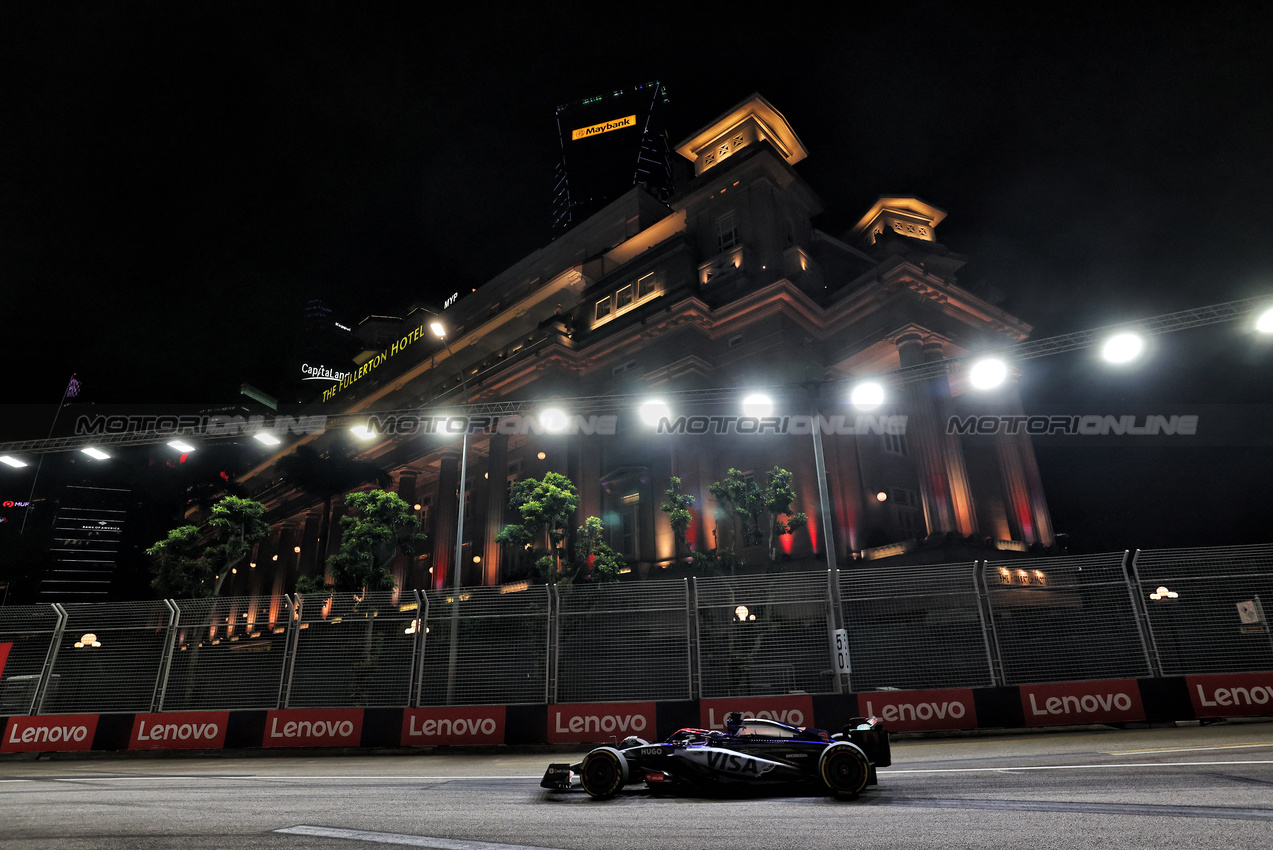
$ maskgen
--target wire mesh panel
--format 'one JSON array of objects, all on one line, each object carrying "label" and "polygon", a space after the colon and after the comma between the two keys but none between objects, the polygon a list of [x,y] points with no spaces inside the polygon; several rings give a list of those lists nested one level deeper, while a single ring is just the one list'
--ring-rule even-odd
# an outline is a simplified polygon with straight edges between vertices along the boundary
[{"label": "wire mesh panel", "polygon": [[391,591],[359,593],[314,594],[301,598],[290,680],[285,689],[286,707],[352,707],[405,706],[409,704],[416,639],[415,621],[418,615],[414,599]]},{"label": "wire mesh panel", "polygon": [[1273,671],[1273,637],[1270,633],[1269,615],[1273,614],[1273,545],[1186,549],[1137,551],[1135,562],[1140,597],[1146,610],[1151,637],[1164,675]]},{"label": "wire mesh panel", "polygon": [[701,578],[695,580],[701,687],[702,698],[832,692],[835,672],[830,655],[828,615],[831,609],[827,572],[776,575]]},{"label": "wire mesh panel", "polygon": [[173,600],[178,609],[177,632],[166,678],[161,687],[160,710],[173,711],[278,708],[288,641],[289,608],[286,599],[263,596]]},{"label": "wire mesh panel", "polygon": [[24,715],[32,713],[40,680],[56,633],[60,616],[52,605],[0,607],[0,643],[12,643],[0,680],[0,716]]},{"label": "wire mesh panel", "polygon": [[1123,566],[1125,552],[1009,562],[984,562],[982,572],[1005,684],[1016,684],[1151,676],[1148,655],[1132,602],[1130,583]]},{"label": "wire mesh panel", "polygon": [[549,612],[548,587],[539,586],[508,593],[508,588],[474,587],[461,589],[459,593],[431,591],[426,593],[427,617],[419,704],[423,706],[444,705],[519,704],[546,702]]},{"label": "wire mesh panel", "polygon": [[838,572],[842,609],[849,640],[852,690],[859,691],[889,687],[903,689],[990,686],[994,683],[973,563],[913,566],[875,566],[867,562],[864,566]]},{"label": "wire mesh panel", "polygon": [[612,701],[679,700],[690,699],[689,614],[688,582],[684,580],[657,580],[635,583],[570,586],[559,590],[557,654],[557,701],[565,703]]},{"label": "wire mesh panel", "polygon": [[167,647],[173,612],[163,601],[148,602],[65,604],[66,624],[52,661],[49,683],[38,711],[43,714],[148,711],[152,708],[158,677]]}]

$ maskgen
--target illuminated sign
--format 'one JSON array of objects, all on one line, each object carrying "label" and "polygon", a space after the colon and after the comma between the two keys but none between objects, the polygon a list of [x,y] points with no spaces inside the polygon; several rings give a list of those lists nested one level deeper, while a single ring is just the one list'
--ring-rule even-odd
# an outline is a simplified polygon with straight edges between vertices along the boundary
[{"label": "illuminated sign", "polygon": [[301,380],[306,381],[312,381],[316,380],[337,383],[349,375],[349,372],[337,372],[328,367],[320,365],[311,365],[305,362],[301,367],[302,374],[305,375]]},{"label": "illuminated sign", "polygon": [[30,501],[24,501],[4,500],[0,505],[1,506],[6,508],[13,507],[26,507],[30,505]]},{"label": "illuminated sign", "polygon": [[636,114],[572,131],[571,140],[577,140],[612,131],[636,126]]},{"label": "illuminated sign", "polygon": [[382,351],[353,371],[344,374],[336,385],[324,390],[322,400],[325,402],[331,400],[338,392],[347,388],[361,378],[382,365],[391,357],[404,350],[408,346],[425,336],[425,325],[422,324],[392,344],[389,348]]},{"label": "illuminated sign", "polygon": [[458,300],[459,292],[454,293],[444,301],[443,308],[444,310],[449,308],[452,305]]}]

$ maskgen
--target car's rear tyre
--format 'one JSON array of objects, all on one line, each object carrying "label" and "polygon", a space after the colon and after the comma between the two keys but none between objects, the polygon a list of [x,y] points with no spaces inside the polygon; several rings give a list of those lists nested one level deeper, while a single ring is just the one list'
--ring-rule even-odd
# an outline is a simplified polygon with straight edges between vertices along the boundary
[{"label": "car's rear tyre", "polygon": [[619,792],[626,783],[628,772],[627,762],[623,754],[611,747],[601,747],[593,750],[586,755],[582,763],[580,781],[583,788],[592,798],[601,800],[609,799]]},{"label": "car's rear tyre", "polygon": [[819,764],[819,770],[822,780],[834,796],[841,799],[852,799],[858,796],[868,783],[870,772],[870,764],[865,752],[855,745],[847,742],[838,742],[828,747],[823,751]]}]

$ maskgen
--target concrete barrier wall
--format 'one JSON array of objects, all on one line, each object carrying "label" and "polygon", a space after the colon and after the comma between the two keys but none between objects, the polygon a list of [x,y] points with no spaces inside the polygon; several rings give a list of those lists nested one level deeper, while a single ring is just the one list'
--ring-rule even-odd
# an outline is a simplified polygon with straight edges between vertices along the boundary
[{"label": "concrete barrier wall", "polygon": [[633,735],[657,741],[684,727],[719,728],[730,710],[835,731],[857,716],[875,715],[893,732],[962,730],[1060,726],[1084,724],[1157,723],[1216,718],[1273,716],[1273,672],[1050,683],[1001,687],[869,692],[837,695],[800,694],[663,702],[472,706],[417,708],[332,708],[19,716],[3,718],[4,735],[0,753],[150,750],[206,750],[305,747],[368,748],[606,743]]}]

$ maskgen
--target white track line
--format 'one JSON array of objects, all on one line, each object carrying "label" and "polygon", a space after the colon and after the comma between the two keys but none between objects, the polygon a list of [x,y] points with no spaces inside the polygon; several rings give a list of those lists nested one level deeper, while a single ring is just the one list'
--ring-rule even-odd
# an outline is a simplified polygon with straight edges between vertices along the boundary
[{"label": "white track line", "polygon": [[1073,765],[1009,766],[981,768],[902,769],[879,769],[879,775],[894,776],[904,774],[978,773],[1004,773],[1021,771],[1074,770],[1124,768],[1171,768],[1189,766],[1229,766],[1252,765],[1273,765],[1273,760],[1252,760],[1246,761],[1171,762],[1152,763],[1081,764]]},{"label": "white track line", "polygon": [[432,850],[554,850],[551,848],[543,848],[526,845],[514,845],[476,841],[455,840],[422,836],[302,825],[274,830],[275,833],[363,841],[375,843],[428,848]]}]

